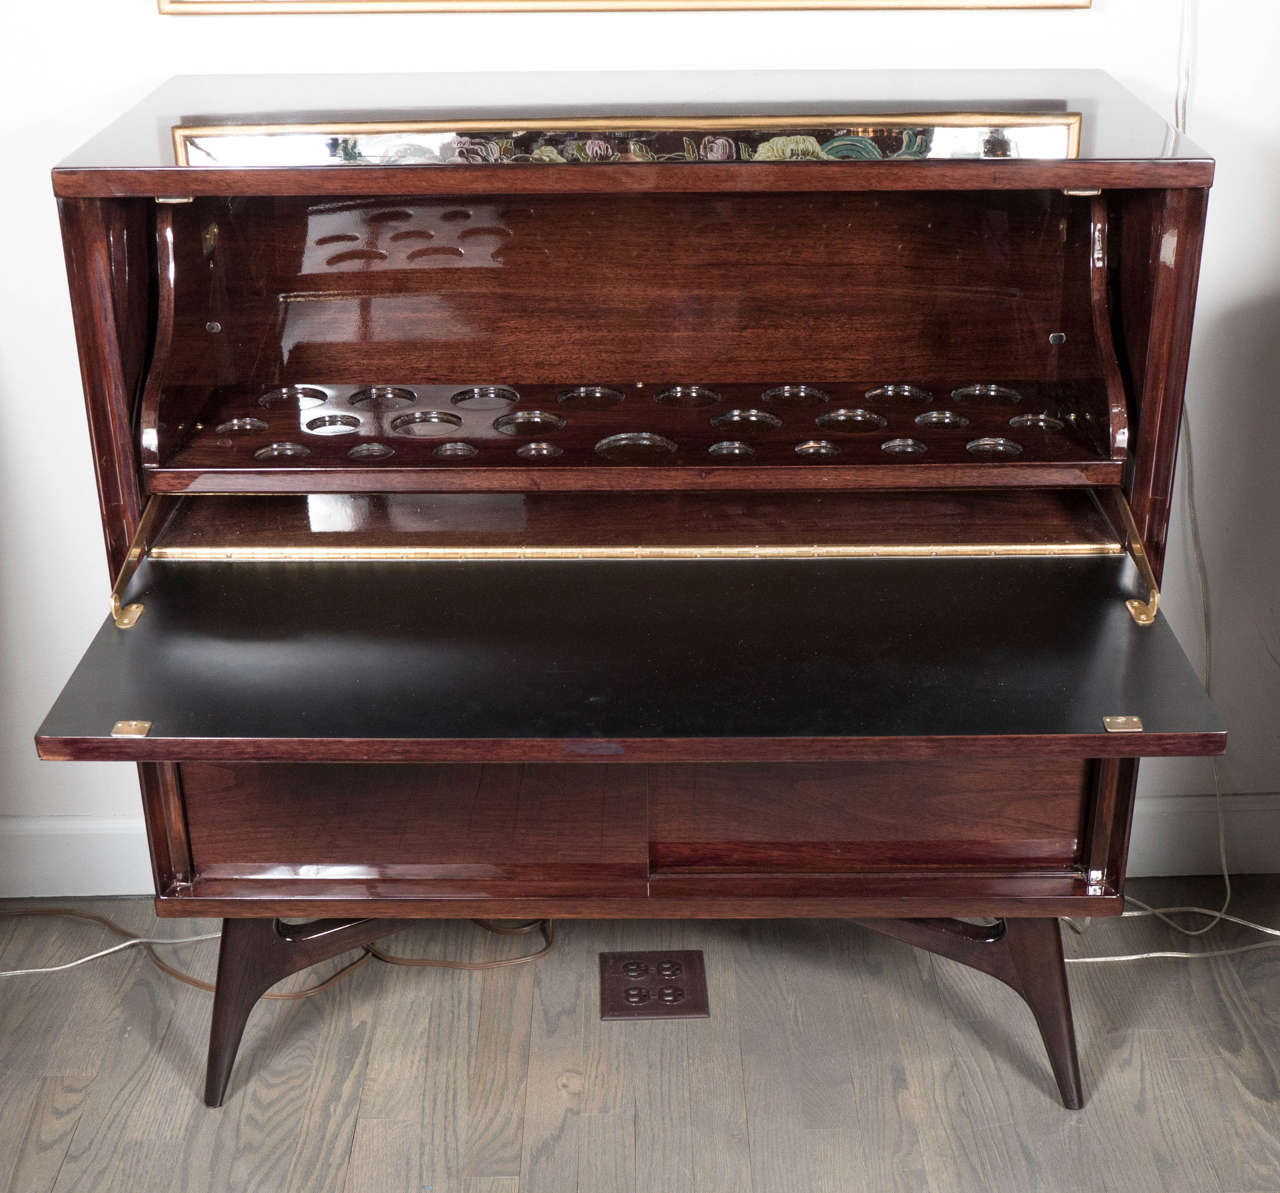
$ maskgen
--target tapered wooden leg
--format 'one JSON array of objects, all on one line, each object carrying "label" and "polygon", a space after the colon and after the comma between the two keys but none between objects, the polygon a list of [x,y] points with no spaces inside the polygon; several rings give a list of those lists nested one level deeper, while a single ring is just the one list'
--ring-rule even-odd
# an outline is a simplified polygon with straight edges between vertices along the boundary
[{"label": "tapered wooden leg", "polygon": [[212,1017],[204,1102],[211,1107],[221,1106],[244,1028],[254,1005],[270,987],[290,974],[395,932],[413,922],[408,920],[322,920],[289,926],[276,919],[224,919]]},{"label": "tapered wooden leg", "polygon": [[861,920],[866,927],[970,966],[992,976],[1013,988],[1029,1006],[1038,1025],[1065,1107],[1080,1110],[1084,1102],[1058,919],[1048,918],[1015,918],[998,921],[990,927],[943,919],[891,920]]}]

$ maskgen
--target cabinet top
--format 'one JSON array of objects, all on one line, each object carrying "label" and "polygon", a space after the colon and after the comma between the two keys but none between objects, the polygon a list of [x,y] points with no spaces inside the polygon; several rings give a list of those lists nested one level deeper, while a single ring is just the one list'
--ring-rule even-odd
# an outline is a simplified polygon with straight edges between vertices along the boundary
[{"label": "cabinet top", "polygon": [[61,196],[183,196],[201,194],[401,193],[427,186],[434,192],[606,192],[616,190],[976,189],[1209,186],[1214,164],[1205,153],[1103,73],[1094,71],[769,71],[761,72],[616,72],[399,75],[231,75],[178,77],[169,81],[57,166],[53,186]]}]

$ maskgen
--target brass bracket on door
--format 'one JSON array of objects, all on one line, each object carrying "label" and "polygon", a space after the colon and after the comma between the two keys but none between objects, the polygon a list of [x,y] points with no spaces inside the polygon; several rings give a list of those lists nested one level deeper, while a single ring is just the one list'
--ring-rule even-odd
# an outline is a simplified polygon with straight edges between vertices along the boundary
[{"label": "brass bracket on door", "polygon": [[1130,599],[1124,603],[1136,623],[1141,626],[1149,626],[1156,620],[1160,599],[1159,586],[1131,509],[1123,492],[1118,489],[1114,491],[1114,503],[1124,528],[1127,548],[1148,591],[1148,600]]},{"label": "brass bracket on door", "polygon": [[111,616],[117,629],[130,629],[136,624],[144,609],[141,603],[122,604],[122,595],[147,552],[151,538],[160,521],[166,506],[160,496],[152,495],[147,501],[119,572],[114,583],[111,594]]}]

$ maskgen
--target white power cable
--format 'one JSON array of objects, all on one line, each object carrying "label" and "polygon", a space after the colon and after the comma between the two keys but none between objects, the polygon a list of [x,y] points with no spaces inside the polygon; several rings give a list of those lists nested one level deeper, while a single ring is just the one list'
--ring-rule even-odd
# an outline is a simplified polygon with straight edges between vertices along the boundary
[{"label": "white power cable", "polygon": [[100,951],[61,965],[40,968],[5,971],[0,971],[0,978],[45,974],[64,971],[87,963],[137,945],[169,945],[199,942],[219,939],[222,933],[213,933],[189,937],[169,938],[133,938]]}]

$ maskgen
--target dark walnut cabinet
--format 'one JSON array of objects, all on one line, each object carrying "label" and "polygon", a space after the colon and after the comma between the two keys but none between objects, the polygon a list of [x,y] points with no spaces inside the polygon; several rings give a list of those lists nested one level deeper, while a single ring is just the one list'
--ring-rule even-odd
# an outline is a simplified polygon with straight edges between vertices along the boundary
[{"label": "dark walnut cabinet", "polygon": [[1157,603],[1211,161],[1099,74],[1017,74],[760,77],[760,103],[536,108],[458,101],[431,78],[176,79],[54,171],[113,590],[111,612],[38,733],[42,757],[137,762],[161,915],[225,917],[205,1097],[221,1103],[244,1022],[260,994],[282,976],[422,917],[845,917],[978,968],[1018,990],[1038,1020],[1065,1105],[1083,1104],[1057,920],[1119,913],[1138,759],[1222,752],[1226,737]]}]

